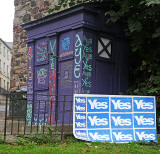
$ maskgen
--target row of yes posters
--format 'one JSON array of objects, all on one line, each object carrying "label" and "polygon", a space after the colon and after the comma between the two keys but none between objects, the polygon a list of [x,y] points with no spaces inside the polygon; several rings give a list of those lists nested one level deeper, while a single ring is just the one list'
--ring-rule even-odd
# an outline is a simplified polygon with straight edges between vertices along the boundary
[{"label": "row of yes posters", "polygon": [[130,96],[108,95],[96,95],[74,94],[73,121],[73,132],[75,137],[79,139],[90,141],[113,142],[120,143],[124,143],[143,140],[150,141],[157,141],[156,130],[156,115],[155,96]]}]

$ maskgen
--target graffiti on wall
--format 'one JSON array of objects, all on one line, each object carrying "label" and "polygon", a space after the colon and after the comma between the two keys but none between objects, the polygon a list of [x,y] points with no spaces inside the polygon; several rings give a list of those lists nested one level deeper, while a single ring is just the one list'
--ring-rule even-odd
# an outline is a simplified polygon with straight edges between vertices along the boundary
[{"label": "graffiti on wall", "polygon": [[28,49],[27,57],[28,67],[28,84],[27,82],[28,88],[27,93],[30,94],[34,93],[33,92],[33,76],[32,65],[33,53],[31,45]]},{"label": "graffiti on wall", "polygon": [[82,72],[82,93],[87,94],[88,94],[92,91],[90,91],[92,87],[92,70],[93,70],[92,65],[93,53],[92,48],[93,40],[91,38],[87,38],[84,34],[83,41],[83,52],[82,61],[83,65]]},{"label": "graffiti on wall", "polygon": [[41,69],[37,71],[37,76],[38,84],[46,85],[44,84],[46,84],[47,70],[46,68],[41,68]]},{"label": "graffiti on wall", "polygon": [[47,48],[48,44],[46,40],[44,40],[42,41],[37,43],[36,48],[36,62],[38,63],[43,62],[47,60],[48,60],[48,55]]},{"label": "graffiti on wall", "polygon": [[77,94],[81,93],[81,82],[79,81],[74,81],[74,93]]},{"label": "graffiti on wall", "polygon": [[27,111],[26,120],[28,125],[30,126],[31,125],[32,117],[32,104],[29,104],[28,102],[27,107]]},{"label": "graffiti on wall", "polygon": [[73,68],[73,61],[71,60],[67,60],[69,61],[64,61],[64,62],[59,65],[61,65],[60,68],[61,78],[60,82],[61,88],[64,88],[62,89],[67,88],[72,88],[72,76],[73,72],[72,74]]},{"label": "graffiti on wall", "polygon": [[27,63],[28,75],[27,90],[27,110],[26,121],[28,125],[31,125],[32,117],[32,109],[33,93],[33,69],[32,71],[33,67],[32,69],[33,65],[33,51],[32,46],[30,46],[28,47],[27,58]]},{"label": "graffiti on wall", "polygon": [[70,47],[71,40],[70,37],[65,37],[65,38],[61,40],[62,44],[62,51],[68,51]]},{"label": "graffiti on wall", "polygon": [[43,90],[48,89],[49,84],[48,79],[49,81],[49,76],[48,65],[38,65],[40,66],[36,66],[35,69],[35,77],[34,82],[35,80],[35,87],[34,85],[35,88],[33,89],[38,90]]},{"label": "graffiti on wall", "polygon": [[79,34],[76,34],[76,39],[75,44],[74,48],[75,46],[74,57],[74,71],[73,69],[74,75],[74,79],[75,77],[74,82],[74,93],[80,93],[80,88],[81,84],[79,78],[80,80],[81,74],[81,70],[79,69],[81,69],[82,53],[82,42],[80,38]]},{"label": "graffiti on wall", "polygon": [[56,59],[55,57],[56,53],[55,55],[56,51],[56,40],[51,40],[49,45],[50,49],[50,61],[49,76],[49,110],[48,121],[50,124],[54,124],[55,120],[55,93],[56,89],[55,91],[56,87],[55,88],[56,84]]},{"label": "graffiti on wall", "polygon": [[[83,37],[83,44],[82,42],[79,35],[77,33],[76,35],[75,47],[74,58],[74,93],[87,93],[85,94],[91,93],[92,83],[92,72],[93,68],[92,67],[93,56],[93,52],[92,45],[93,47],[93,42],[92,38],[88,38],[85,34]],[[82,66],[82,70],[81,68]]]},{"label": "graffiti on wall", "polygon": [[43,125],[41,126],[46,125],[47,125],[48,121],[47,118],[43,117],[45,116],[43,115],[38,116],[40,117],[34,116],[33,122],[34,120],[34,125]]},{"label": "graffiti on wall", "polygon": [[69,52],[64,52],[59,55],[60,58],[68,56],[73,55],[73,51],[67,51]]},{"label": "graffiti on wall", "polygon": [[80,71],[80,65],[82,57],[81,58],[82,54],[82,43],[79,35],[77,34],[76,33],[76,38],[75,49],[75,53],[74,57],[75,55],[74,64],[75,62],[74,71],[74,77],[78,79],[78,77],[79,79],[81,74]]},{"label": "graffiti on wall", "polygon": [[34,101],[34,112],[33,121],[33,125],[47,125],[48,119],[47,120],[48,114],[48,91],[42,91],[40,92],[35,92]]}]

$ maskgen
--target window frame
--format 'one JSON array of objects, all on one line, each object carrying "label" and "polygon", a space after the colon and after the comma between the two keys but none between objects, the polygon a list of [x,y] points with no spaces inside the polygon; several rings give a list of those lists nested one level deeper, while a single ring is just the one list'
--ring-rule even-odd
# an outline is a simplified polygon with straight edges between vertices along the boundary
[{"label": "window frame", "polygon": [[[101,35],[97,35],[97,42],[96,46],[97,46],[96,48],[97,50],[95,59],[98,60],[100,60],[106,62],[112,62],[113,60],[113,38],[111,36],[104,34],[99,34]],[[98,42],[99,43],[101,38],[103,38],[109,40],[109,41],[110,42],[105,45],[101,47],[104,47],[99,53],[98,49],[98,44],[99,46]],[[107,49],[111,44],[111,52],[110,54],[108,50],[108,52],[110,55],[110,57],[109,58],[101,57],[100,54],[104,52],[104,49]]]}]

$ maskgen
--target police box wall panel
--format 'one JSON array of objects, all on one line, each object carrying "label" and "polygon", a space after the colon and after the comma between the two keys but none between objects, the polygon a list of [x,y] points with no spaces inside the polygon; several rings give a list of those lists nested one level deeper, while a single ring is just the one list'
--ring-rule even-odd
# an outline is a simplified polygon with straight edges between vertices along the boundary
[{"label": "police box wall panel", "polygon": [[90,141],[112,142],[121,143],[146,140],[144,141],[157,141],[156,130],[156,115],[155,96],[129,96],[107,95],[96,95],[74,94],[73,118],[73,132],[75,137],[79,139]]}]

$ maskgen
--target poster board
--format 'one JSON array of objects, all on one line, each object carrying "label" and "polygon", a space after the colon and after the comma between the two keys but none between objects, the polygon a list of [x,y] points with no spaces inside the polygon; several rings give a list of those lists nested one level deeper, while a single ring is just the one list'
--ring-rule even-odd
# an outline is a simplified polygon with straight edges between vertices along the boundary
[{"label": "poster board", "polygon": [[154,96],[133,96],[111,95],[104,95],[78,94],[74,94],[73,113],[73,133],[76,138],[88,141],[112,142],[119,143],[126,143],[136,141],[143,141],[141,140],[150,141],[157,141],[156,128],[156,105]]}]

